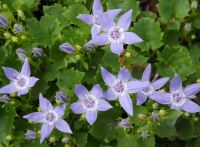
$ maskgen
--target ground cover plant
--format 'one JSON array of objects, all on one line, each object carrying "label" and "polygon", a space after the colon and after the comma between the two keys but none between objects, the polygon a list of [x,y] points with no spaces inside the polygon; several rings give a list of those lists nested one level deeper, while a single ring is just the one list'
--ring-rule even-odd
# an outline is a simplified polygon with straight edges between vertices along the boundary
[{"label": "ground cover plant", "polygon": [[49,147],[53,146],[60,147],[113,147],[199,147],[200,141],[200,94],[200,15],[199,0],[193,0],[62,0],[0,0],[0,63],[1,67],[0,74],[0,147]]}]

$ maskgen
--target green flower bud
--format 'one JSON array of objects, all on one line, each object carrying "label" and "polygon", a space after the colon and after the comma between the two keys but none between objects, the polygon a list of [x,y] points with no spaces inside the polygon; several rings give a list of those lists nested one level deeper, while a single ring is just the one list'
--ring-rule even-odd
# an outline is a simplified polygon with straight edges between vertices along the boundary
[{"label": "green flower bud", "polygon": [[141,114],[138,114],[137,117],[139,120],[144,120],[145,119],[145,115]]},{"label": "green flower bud", "polygon": [[16,43],[17,41],[18,43],[18,38],[14,36],[13,37],[12,35],[11,40]]},{"label": "green flower bud", "polygon": [[11,36],[12,35],[8,32],[4,32],[3,34],[6,38],[10,38]]},{"label": "green flower bud", "polygon": [[159,111],[159,114],[161,117],[165,115],[166,113],[166,111],[162,109]]},{"label": "green flower bud", "polygon": [[12,140],[12,136],[11,135],[7,135],[5,139],[8,141]]},{"label": "green flower bud", "polygon": [[54,143],[56,140],[57,139],[53,136],[52,135],[49,139],[50,144],[51,143]]}]

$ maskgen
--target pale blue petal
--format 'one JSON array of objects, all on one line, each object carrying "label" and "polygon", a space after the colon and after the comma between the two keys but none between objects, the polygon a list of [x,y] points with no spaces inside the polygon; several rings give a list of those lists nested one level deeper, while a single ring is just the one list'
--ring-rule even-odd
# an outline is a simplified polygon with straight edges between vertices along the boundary
[{"label": "pale blue petal", "polygon": [[115,100],[119,97],[113,92],[114,91],[110,88],[105,92],[103,97],[108,100]]},{"label": "pale blue petal", "polygon": [[131,99],[129,95],[127,94],[124,95],[120,97],[119,96],[119,100],[120,104],[127,113],[131,116],[133,116],[133,104]]},{"label": "pale blue petal", "polygon": [[152,81],[152,85],[154,89],[155,90],[159,89],[165,85],[169,79],[168,77],[164,77],[166,78],[162,78],[157,80],[153,82]]},{"label": "pale blue petal", "polygon": [[126,44],[134,44],[139,43],[144,41],[136,34],[131,32],[125,32],[124,35],[125,35],[124,42]]},{"label": "pale blue petal", "polygon": [[113,107],[106,101],[101,99],[101,100],[98,101],[98,103],[97,110],[102,111],[106,111],[110,109],[111,108]]},{"label": "pale blue petal", "polygon": [[1,88],[0,89],[0,93],[10,94],[16,92],[17,90],[17,88],[13,85],[15,84],[9,84]]},{"label": "pale blue petal", "polygon": [[127,82],[127,87],[128,93],[135,93],[139,92],[143,89],[148,86],[148,83],[139,81],[129,81],[131,82]]},{"label": "pale blue petal", "polygon": [[178,90],[182,90],[183,86],[182,88],[182,82],[179,76],[176,74],[171,81],[170,86],[170,91],[172,92]]},{"label": "pale blue petal", "polygon": [[7,78],[12,81],[16,79],[16,78],[19,74],[15,69],[11,68],[3,67],[3,70]]},{"label": "pale blue petal", "polygon": [[29,77],[29,83],[28,87],[33,87],[39,79],[35,77]]},{"label": "pale blue petal", "polygon": [[111,46],[111,51],[116,54],[121,55],[124,49],[123,44],[122,42],[118,43],[111,43],[111,44],[110,48]]},{"label": "pale blue petal", "polygon": [[89,93],[86,87],[82,85],[75,85],[75,93],[78,98],[82,100],[89,95]]},{"label": "pale blue petal", "polygon": [[40,92],[39,97],[39,101],[40,107],[43,112],[46,112],[50,110],[54,110],[53,109],[52,105],[48,99],[44,98],[42,94]]},{"label": "pale blue petal", "polygon": [[109,39],[107,35],[108,34],[101,34],[99,35],[93,36],[92,40],[91,40],[87,43],[92,44],[93,44],[101,46],[105,45],[110,43]]},{"label": "pale blue petal", "polygon": [[123,68],[121,68],[118,74],[118,79],[126,82],[129,80],[130,80],[131,76],[131,74],[128,69],[127,70],[124,66]]},{"label": "pale blue petal", "polygon": [[30,76],[30,66],[28,60],[28,58],[26,58],[23,65],[21,70],[21,74],[28,76]]},{"label": "pale blue petal", "polygon": [[95,110],[91,111],[87,111],[86,114],[86,118],[87,122],[91,125],[94,125],[92,124],[96,121],[97,117],[97,111]]},{"label": "pale blue petal", "polygon": [[91,91],[90,91],[93,96],[97,98],[102,98],[103,97],[103,93],[102,89],[99,84],[95,84],[97,85],[94,85]]},{"label": "pale blue petal", "polygon": [[146,103],[147,97],[147,96],[140,92],[138,93],[137,94],[137,105],[140,105],[144,103],[145,101]]},{"label": "pale blue petal", "polygon": [[53,129],[53,125],[50,125],[45,123],[45,124],[42,125],[41,129],[40,133],[41,131],[40,138],[40,143],[42,143],[51,133]]},{"label": "pale blue petal", "polygon": [[171,103],[170,98],[170,94],[168,93],[154,91],[149,97],[157,102],[161,104],[170,104]]},{"label": "pale blue petal", "polygon": [[85,112],[85,110],[82,104],[82,102],[74,102],[76,103],[72,103],[70,107],[75,114],[81,114]]},{"label": "pale blue petal", "polygon": [[111,73],[105,69],[106,68],[101,67],[101,71],[102,77],[104,81],[107,85],[111,87],[116,80],[116,77]]},{"label": "pale blue petal", "polygon": [[150,81],[151,71],[151,64],[149,63],[147,67],[145,69],[142,75],[142,81]]},{"label": "pale blue petal", "polygon": [[43,114],[45,113],[39,112],[34,112],[32,113],[24,116],[22,117],[32,121],[33,122],[41,123],[44,122],[45,115]]},{"label": "pale blue petal", "polygon": [[191,113],[195,113],[200,112],[200,106],[192,101],[188,99],[187,99],[185,103],[181,108],[182,109],[187,112]]},{"label": "pale blue petal", "polygon": [[103,8],[100,0],[94,0],[93,6],[92,9],[94,15],[99,15],[103,14]]},{"label": "pale blue petal", "polygon": [[93,23],[93,16],[88,14],[82,14],[78,16],[77,17],[77,18],[90,25],[94,24]]},{"label": "pale blue petal", "polygon": [[72,132],[68,123],[62,119],[60,119],[55,123],[55,127],[60,131],[66,133],[72,134]]},{"label": "pale blue petal", "polygon": [[117,23],[117,26],[121,27],[123,30],[127,30],[129,27],[131,23],[132,17],[132,9],[130,10],[124,14],[120,17]]},{"label": "pale blue petal", "polygon": [[63,116],[65,112],[66,104],[64,104],[62,105],[56,106],[54,110],[55,110],[60,117],[62,117]]},{"label": "pale blue petal", "polygon": [[184,94],[188,97],[192,96],[196,94],[200,91],[200,83],[195,83],[197,84],[192,84],[185,87],[184,90]]}]

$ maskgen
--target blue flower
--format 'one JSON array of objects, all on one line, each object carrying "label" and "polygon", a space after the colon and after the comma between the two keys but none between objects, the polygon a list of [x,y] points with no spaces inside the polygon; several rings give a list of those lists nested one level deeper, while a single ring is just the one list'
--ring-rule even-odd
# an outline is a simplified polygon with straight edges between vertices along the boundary
[{"label": "blue flower", "polygon": [[64,115],[66,104],[61,105],[54,108],[53,107],[49,100],[43,97],[42,94],[40,94],[39,99],[40,108],[42,109],[42,112],[34,112],[30,114],[23,116],[23,117],[32,121],[32,122],[43,123],[41,129],[40,139],[40,143],[42,143],[46,137],[47,138],[50,135],[53,130],[54,126],[55,127],[60,131],[66,133],[72,134],[70,127],[66,121],[62,119],[63,114]]},{"label": "blue flower", "polygon": [[109,19],[113,20],[121,11],[121,9],[117,9],[109,10],[105,12],[103,12],[103,8],[101,3],[100,0],[94,0],[93,6],[92,9],[93,13],[92,15],[86,14],[82,14],[76,17],[78,18],[86,23],[90,25],[92,25],[92,27],[91,31],[92,37],[93,37],[99,34],[101,30],[102,26],[102,20],[107,18],[104,16],[108,16],[108,20]]},{"label": "blue flower", "polygon": [[16,92],[18,92],[18,96],[24,95],[28,93],[29,88],[33,87],[35,84],[39,79],[35,77],[30,77],[30,68],[28,60],[28,58],[26,58],[24,63],[23,65],[20,73],[15,70],[16,69],[11,68],[3,67],[3,70],[6,76],[10,81],[10,84],[7,85],[1,88],[0,89],[0,93],[10,94]]},{"label": "blue flower", "polygon": [[143,41],[139,36],[132,32],[128,32],[126,31],[129,27],[131,23],[132,17],[132,10],[129,10],[128,12],[121,16],[116,24],[111,20],[108,17],[104,19],[102,23],[102,27],[105,33],[103,33],[92,38],[88,43],[102,46],[102,45],[111,44],[110,47],[112,52],[119,55],[123,52],[124,48],[123,45],[126,44],[132,44],[139,43]]},{"label": "blue flower", "polygon": [[192,84],[185,87],[185,88],[182,86],[182,82],[179,76],[176,74],[172,80],[170,84],[170,93],[162,92],[156,92],[152,97],[154,100],[162,104],[166,104],[171,106],[172,109],[183,110],[187,112],[192,113],[200,112],[200,106],[193,102],[191,99],[196,97],[195,94],[197,94],[200,90],[200,83]]},{"label": "blue flower", "polygon": [[119,102],[120,104],[127,113],[131,116],[133,116],[133,106],[132,101],[129,95],[129,93],[135,93],[139,91],[147,86],[147,84],[139,81],[136,81],[132,80],[131,75],[131,73],[125,68],[121,68],[119,72],[117,77],[112,74],[102,67],[101,69],[101,73],[104,81],[109,87],[109,88],[104,95],[105,98],[109,100],[114,100],[119,99]]}]

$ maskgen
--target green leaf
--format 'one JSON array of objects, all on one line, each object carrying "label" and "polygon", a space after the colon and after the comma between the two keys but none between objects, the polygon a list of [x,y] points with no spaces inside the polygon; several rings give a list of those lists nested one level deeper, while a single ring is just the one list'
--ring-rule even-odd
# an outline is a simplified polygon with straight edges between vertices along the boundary
[{"label": "green leaf", "polygon": [[189,1],[187,0],[160,0],[160,1],[157,6],[159,11],[160,17],[161,15],[161,20],[165,22],[169,22],[168,21],[173,19],[173,18],[177,19],[181,19],[187,16],[190,9],[189,5]]},{"label": "green leaf", "polygon": [[115,127],[117,126],[113,125],[113,124],[115,120],[119,115],[119,112],[115,109],[113,108],[111,109],[105,113],[103,112],[98,114],[98,117],[96,122],[95,122],[90,130],[90,132],[95,138],[102,139],[106,139],[111,140],[116,138],[118,133],[118,129],[120,129]]},{"label": "green leaf", "polygon": [[58,74],[59,74],[59,70],[56,68],[54,64],[47,63],[44,70],[43,75],[44,82],[45,81],[49,82],[47,81],[52,81],[56,79]]},{"label": "green leaf", "polygon": [[167,124],[171,125],[172,122],[176,120],[181,116],[183,112],[176,110],[169,109],[171,110],[167,111],[167,113],[164,117],[165,121],[170,123]]},{"label": "green leaf", "polygon": [[81,4],[77,3],[77,4],[70,5],[67,10],[64,14],[66,16],[68,16],[68,20],[69,20],[71,24],[81,24],[84,22],[80,22],[82,21],[76,18],[76,17],[81,14],[85,14],[89,13],[85,6]]},{"label": "green leaf", "polygon": [[39,2],[39,0],[6,0],[6,2],[8,6],[12,6],[16,11],[20,9],[28,12],[28,13],[32,12],[32,11],[37,9]]},{"label": "green leaf", "polygon": [[133,19],[135,20],[137,16],[139,13],[139,2],[136,0],[122,0],[124,1],[120,0],[110,0],[106,3],[107,7],[107,11],[109,9],[122,9],[123,13],[124,13],[130,10],[131,8],[133,11]]},{"label": "green leaf", "polygon": [[56,39],[54,38],[58,38],[60,35],[60,33],[61,29],[59,20],[56,17],[52,16],[46,15],[42,17],[40,21],[36,21],[38,20],[35,18],[31,18],[27,19],[27,28],[29,29],[30,33],[31,36],[37,41],[38,45],[50,46],[53,45]]},{"label": "green leaf", "polygon": [[134,29],[136,34],[140,36],[144,41],[143,42],[136,45],[136,46],[140,47],[143,51],[146,51],[150,49],[156,50],[157,49],[162,45],[162,41],[163,33],[161,32],[160,25],[159,23],[154,21],[153,19],[149,18],[141,18],[135,25]]},{"label": "green leaf", "polygon": [[176,127],[177,133],[178,133],[180,138],[184,140],[187,140],[198,136],[197,132],[196,134],[196,129],[194,124],[196,123],[191,119],[185,118],[181,117],[183,118],[178,119],[177,124],[176,122]]},{"label": "green leaf", "polygon": [[85,146],[87,143],[88,133],[76,133],[78,134],[74,134],[76,135],[74,136],[76,140],[76,145],[79,147],[85,147]]},{"label": "green leaf", "polygon": [[85,74],[84,72],[81,72],[77,70],[72,69],[69,69],[61,71],[59,75],[58,76],[58,80],[56,84],[57,84],[57,85],[60,89],[61,90],[66,91],[66,89],[73,89],[76,83],[77,84],[81,84],[81,81]]},{"label": "green leaf", "polygon": [[111,67],[111,68],[116,70],[117,69],[118,71],[119,67],[119,56],[110,52],[105,52],[105,53],[102,59],[104,67],[105,66]]},{"label": "green leaf", "polygon": [[137,139],[137,147],[155,147],[155,140],[154,136],[149,137],[144,139]]},{"label": "green leaf", "polygon": [[194,72],[195,70],[192,60],[192,59],[187,49],[188,48],[186,48],[182,46],[175,46],[169,47],[171,46],[165,46],[165,47],[162,52],[158,53],[158,58],[157,58],[159,61],[157,65],[157,73],[163,76],[168,76],[173,77],[175,73],[179,74],[182,78],[183,80],[187,78],[185,77],[188,76]]},{"label": "green leaf", "polygon": [[49,147],[49,146],[46,142],[45,140],[42,144],[40,144],[39,139],[37,139],[32,141],[28,140],[26,141],[22,144],[21,145],[21,146],[28,147]]},{"label": "green leaf", "polygon": [[119,136],[117,140],[117,147],[137,147],[137,142],[136,137],[132,135],[124,134],[123,136]]},{"label": "green leaf", "polygon": [[5,135],[8,135],[14,127],[14,124],[13,126],[14,119],[17,115],[16,110],[15,112],[15,107],[14,107],[11,105],[7,105],[6,107],[2,108],[0,108],[0,143],[6,143],[5,137],[7,136]]}]

